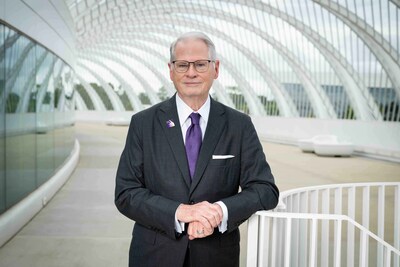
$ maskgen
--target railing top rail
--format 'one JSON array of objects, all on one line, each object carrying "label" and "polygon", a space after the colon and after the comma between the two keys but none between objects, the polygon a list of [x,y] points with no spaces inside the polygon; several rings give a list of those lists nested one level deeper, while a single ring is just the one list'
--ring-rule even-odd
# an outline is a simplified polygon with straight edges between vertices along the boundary
[{"label": "railing top rail", "polygon": [[399,256],[400,256],[400,251],[370,231],[366,228],[349,217],[345,215],[331,214],[326,214],[304,213],[277,212],[265,211],[257,211],[254,216],[267,217],[287,219],[300,219],[323,220],[346,221],[353,225],[361,231],[365,233],[378,242],[385,246],[391,251]]},{"label": "railing top rail", "polygon": [[297,188],[281,192],[280,196],[283,198],[293,194],[304,192],[321,190],[328,189],[344,188],[361,187],[368,187],[389,186],[400,186],[400,182],[372,182],[368,183],[355,183],[333,184],[328,184],[316,186],[304,187]]}]

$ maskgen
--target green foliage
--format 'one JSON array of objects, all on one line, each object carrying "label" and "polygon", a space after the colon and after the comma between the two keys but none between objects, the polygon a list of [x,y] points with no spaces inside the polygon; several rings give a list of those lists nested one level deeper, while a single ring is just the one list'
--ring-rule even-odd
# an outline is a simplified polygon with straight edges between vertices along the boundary
[{"label": "green foliage", "polygon": [[87,108],[90,110],[95,110],[94,105],[89,95],[84,87],[80,84],[76,84],[75,86],[75,90],[79,93],[85,103]]},{"label": "green foliage", "polygon": [[90,84],[94,89],[99,96],[103,103],[106,108],[106,110],[114,110],[113,106],[110,99],[109,98],[104,88],[95,83],[90,83]]},{"label": "green foliage", "polygon": [[400,121],[400,116],[397,116],[397,119],[395,115],[399,114],[400,106],[398,102],[392,101],[391,102],[385,105],[381,104],[380,107],[380,111],[383,116],[383,120],[386,121]]},{"label": "green foliage", "polygon": [[6,105],[6,113],[15,113],[17,109],[19,101],[20,101],[20,96],[15,93],[10,93],[7,98]]},{"label": "green foliage", "polygon": [[147,94],[142,92],[142,93],[139,94],[139,98],[143,105],[151,105],[151,102]]},{"label": "green foliage", "polygon": [[31,92],[28,106],[28,112],[31,113],[35,113],[36,111],[36,92]]},{"label": "green foliage", "polygon": [[159,90],[157,94],[161,101],[167,100],[169,98],[168,93],[165,87],[163,85]]},{"label": "green foliage", "polygon": [[134,110],[132,105],[125,91],[121,90],[120,90],[118,94],[119,98],[120,98],[123,105],[126,111],[132,111]]},{"label": "green foliage", "polygon": [[272,100],[267,100],[269,99],[265,96],[258,96],[267,114],[267,115],[272,116],[279,116],[279,109],[277,105],[276,101]]},{"label": "green foliage", "polygon": [[54,97],[54,105],[57,110],[59,103],[62,93],[63,93],[61,89],[60,88],[56,88],[55,90]]},{"label": "green foliage", "polygon": [[356,119],[355,114],[353,109],[349,104],[346,109],[345,116],[344,114],[344,119]]}]

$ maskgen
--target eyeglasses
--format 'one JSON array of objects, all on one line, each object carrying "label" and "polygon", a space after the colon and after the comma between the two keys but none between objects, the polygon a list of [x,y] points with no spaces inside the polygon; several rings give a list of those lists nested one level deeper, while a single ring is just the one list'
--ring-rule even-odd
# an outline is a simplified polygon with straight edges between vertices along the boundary
[{"label": "eyeglasses", "polygon": [[202,73],[207,71],[209,67],[210,62],[215,62],[212,60],[199,60],[192,62],[191,62],[183,60],[177,60],[172,62],[177,73],[183,73],[187,72],[189,68],[191,63],[193,63],[194,67],[196,71]]}]

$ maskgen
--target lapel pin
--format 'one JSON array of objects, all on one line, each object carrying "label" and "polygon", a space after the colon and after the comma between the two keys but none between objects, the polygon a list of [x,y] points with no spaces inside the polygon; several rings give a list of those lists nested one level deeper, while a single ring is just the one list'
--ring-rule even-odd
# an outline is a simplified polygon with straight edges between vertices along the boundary
[{"label": "lapel pin", "polygon": [[174,127],[175,125],[173,121],[172,120],[168,120],[166,123],[167,127],[170,128]]}]

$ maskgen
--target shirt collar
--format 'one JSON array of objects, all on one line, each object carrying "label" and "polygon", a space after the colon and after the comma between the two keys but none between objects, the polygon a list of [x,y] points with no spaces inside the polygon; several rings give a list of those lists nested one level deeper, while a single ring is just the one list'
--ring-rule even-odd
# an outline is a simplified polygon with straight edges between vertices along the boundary
[{"label": "shirt collar", "polygon": [[[176,94],[176,102],[178,115],[181,127],[185,122],[191,113],[194,112],[179,96],[180,95]],[[203,119],[207,124],[210,111],[210,98],[209,94],[206,101],[203,105],[197,112],[201,115],[201,119]]]}]

